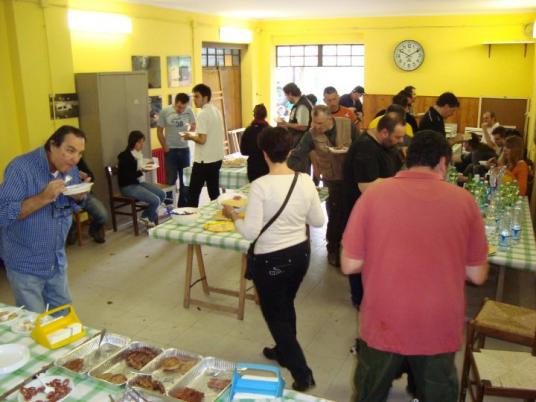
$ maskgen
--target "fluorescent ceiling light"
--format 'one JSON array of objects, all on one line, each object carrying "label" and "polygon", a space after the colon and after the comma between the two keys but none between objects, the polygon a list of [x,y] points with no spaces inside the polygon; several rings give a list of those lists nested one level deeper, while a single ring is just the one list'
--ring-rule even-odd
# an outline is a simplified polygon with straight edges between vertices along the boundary
[{"label": "fluorescent ceiling light", "polygon": [[251,30],[242,28],[228,27],[220,27],[220,41],[230,43],[251,43],[253,34]]},{"label": "fluorescent ceiling light", "polygon": [[105,13],[74,10],[69,10],[68,12],[69,28],[72,30],[99,33],[111,33],[124,34],[132,32],[132,23],[130,18],[124,15]]}]

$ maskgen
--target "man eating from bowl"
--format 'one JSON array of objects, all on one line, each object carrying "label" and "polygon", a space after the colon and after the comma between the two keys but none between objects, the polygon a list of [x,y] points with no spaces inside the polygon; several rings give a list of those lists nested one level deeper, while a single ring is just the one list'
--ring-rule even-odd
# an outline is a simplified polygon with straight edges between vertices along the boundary
[{"label": "man eating from bowl", "polygon": [[65,243],[72,219],[72,214],[79,209],[78,203],[84,199],[86,193],[65,196],[66,186],[79,183],[80,177],[76,166],[85,148],[85,135],[80,129],[70,126],[62,126],[46,141],[45,145],[25,154],[18,156],[9,163],[4,173],[4,180],[0,185],[0,221],[2,258],[5,264],[7,276],[18,306],[24,305],[28,310],[41,313],[47,304],[51,309],[71,302],[67,279],[67,262],[65,250]]}]

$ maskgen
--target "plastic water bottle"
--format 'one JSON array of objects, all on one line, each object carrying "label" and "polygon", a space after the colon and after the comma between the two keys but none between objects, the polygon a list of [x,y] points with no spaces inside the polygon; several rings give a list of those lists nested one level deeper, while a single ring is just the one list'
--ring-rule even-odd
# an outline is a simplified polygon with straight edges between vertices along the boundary
[{"label": "plastic water bottle", "polygon": [[512,241],[517,244],[520,240],[521,232],[521,208],[517,207],[515,207],[512,211],[512,222],[511,229]]},{"label": "plastic water bottle", "polygon": [[503,251],[507,251],[510,247],[511,243],[511,218],[510,214],[507,210],[501,218],[499,227],[498,242],[499,250]]}]

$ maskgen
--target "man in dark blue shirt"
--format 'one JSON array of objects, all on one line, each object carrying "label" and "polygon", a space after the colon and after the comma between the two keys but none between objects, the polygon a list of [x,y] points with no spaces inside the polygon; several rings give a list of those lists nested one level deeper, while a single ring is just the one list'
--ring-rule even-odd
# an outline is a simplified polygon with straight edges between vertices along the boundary
[{"label": "man in dark blue shirt", "polygon": [[430,108],[421,119],[419,127],[419,131],[426,130],[432,130],[440,133],[446,135],[444,119],[445,119],[453,115],[459,107],[459,102],[456,96],[450,92],[445,92],[438,97],[436,104],[430,107]]},{"label": "man in dark blue shirt", "polygon": [[4,174],[4,180],[0,186],[0,210],[1,250],[6,269],[7,276],[14,294],[17,306],[23,305],[29,310],[42,313],[47,305],[54,308],[71,302],[67,281],[67,261],[65,251],[65,240],[71,224],[73,213],[79,209],[78,203],[84,199],[86,193],[69,196],[64,196],[67,184],[76,184],[80,182],[79,172],[76,166],[85,148],[85,135],[81,130],[70,126],[62,126],[48,139],[44,146],[17,157],[8,164]]}]

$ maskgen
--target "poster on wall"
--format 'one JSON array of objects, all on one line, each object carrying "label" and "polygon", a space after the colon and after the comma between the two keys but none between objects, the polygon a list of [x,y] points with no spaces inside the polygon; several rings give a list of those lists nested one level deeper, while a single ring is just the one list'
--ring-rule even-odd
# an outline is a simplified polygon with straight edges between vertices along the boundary
[{"label": "poster on wall", "polygon": [[191,85],[191,68],[192,64],[190,56],[168,56],[167,59],[168,87],[180,87],[187,86]]},{"label": "poster on wall", "polygon": [[160,56],[132,56],[131,60],[132,62],[132,71],[146,71],[148,78],[148,88],[161,88],[161,81],[160,60]]},{"label": "poster on wall", "polygon": [[79,104],[78,97],[76,93],[71,93],[69,94],[61,94],[49,95],[49,100],[51,119],[60,119],[75,118],[79,116]]},{"label": "poster on wall", "polygon": [[162,97],[160,96],[149,96],[148,99],[149,107],[150,127],[152,128],[156,128],[158,123],[159,115],[162,109]]}]

